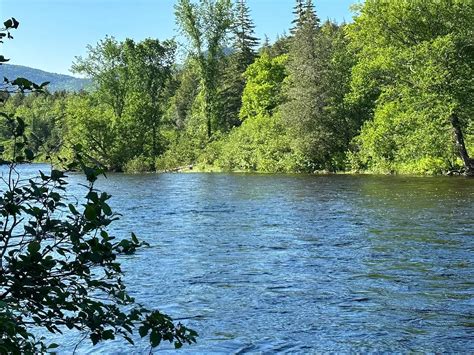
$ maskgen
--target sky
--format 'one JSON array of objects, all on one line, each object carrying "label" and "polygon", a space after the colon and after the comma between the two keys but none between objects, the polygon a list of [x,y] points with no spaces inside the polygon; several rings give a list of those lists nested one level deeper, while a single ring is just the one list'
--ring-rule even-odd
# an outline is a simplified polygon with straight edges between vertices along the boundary
[{"label": "sky", "polygon": [[[123,40],[128,37],[138,41],[148,38],[157,38],[162,40],[174,37],[181,43],[184,39],[178,36],[174,15],[175,0],[0,0],[0,17],[3,21],[14,16],[20,23],[19,28],[13,32],[14,39],[3,44],[0,51],[13,64],[24,65],[55,73],[70,74],[69,70],[75,57],[87,55],[86,47],[89,44],[94,45],[107,35]],[[277,36],[288,32],[291,25],[294,0],[247,0],[256,28],[257,37],[263,38],[266,34],[272,42]],[[351,20],[352,16],[349,7],[358,0],[314,0],[316,11],[322,20],[331,19],[339,22]]]}]

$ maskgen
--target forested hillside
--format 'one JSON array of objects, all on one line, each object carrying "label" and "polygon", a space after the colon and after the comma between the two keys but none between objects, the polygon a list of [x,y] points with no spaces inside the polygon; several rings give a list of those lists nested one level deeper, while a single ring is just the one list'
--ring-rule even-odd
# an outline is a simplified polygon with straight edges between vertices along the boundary
[{"label": "forested hillside", "polygon": [[48,72],[24,66],[8,64],[3,64],[0,68],[0,76],[3,80],[3,77],[10,79],[21,77],[26,78],[36,83],[49,82],[48,89],[50,92],[63,91],[75,92],[86,89],[91,87],[91,81],[87,79],[76,78],[72,76]]},{"label": "forested hillside", "polygon": [[[81,145],[93,160],[112,170],[141,171],[170,170],[189,165],[205,170],[280,172],[339,172],[346,171],[413,174],[473,173],[474,131],[474,7],[471,0],[402,1],[368,0],[355,8],[356,15],[352,24],[321,21],[312,0],[295,0],[293,27],[274,43],[256,38],[250,10],[245,0],[179,1],[175,7],[176,23],[186,41],[185,48],[179,48],[173,40],[148,39],[139,42],[129,39],[121,42],[109,36],[88,48],[88,56],[76,58],[72,66],[74,72],[90,78],[94,84],[91,92],[11,96],[5,108],[24,117],[35,143],[32,148],[47,155],[71,156],[74,145]],[[177,50],[186,50],[186,60],[177,64]],[[3,149],[10,149],[9,136],[3,133]]]}]

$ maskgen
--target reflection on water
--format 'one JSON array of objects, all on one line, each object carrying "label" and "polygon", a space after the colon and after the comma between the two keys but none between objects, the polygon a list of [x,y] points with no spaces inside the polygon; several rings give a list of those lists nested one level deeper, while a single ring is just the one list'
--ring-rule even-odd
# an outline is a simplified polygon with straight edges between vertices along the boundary
[{"label": "reflection on water", "polygon": [[[206,174],[121,175],[112,174],[98,184],[113,195],[112,203],[124,216],[114,227],[115,234],[124,234],[133,230],[153,246],[123,260],[131,294],[149,307],[157,307],[199,331],[199,343],[180,352],[209,352],[238,353],[242,352],[379,351],[474,352],[474,245],[473,224],[474,180],[461,178],[424,178],[357,176],[321,176]],[[133,350],[121,342],[103,344],[93,349],[86,343],[80,347],[82,352],[126,353],[146,351],[146,343],[139,343]],[[60,338],[65,354],[78,342],[79,334]],[[70,180],[76,182],[81,178],[75,174]]]}]

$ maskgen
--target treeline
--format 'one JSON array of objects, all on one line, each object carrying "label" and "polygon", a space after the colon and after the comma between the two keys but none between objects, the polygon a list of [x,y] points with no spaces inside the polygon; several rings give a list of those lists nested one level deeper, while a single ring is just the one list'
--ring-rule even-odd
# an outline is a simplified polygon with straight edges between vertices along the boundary
[{"label": "treeline", "polygon": [[[96,162],[112,170],[140,171],[167,170],[190,165],[209,170],[255,171],[270,172],[365,171],[380,173],[433,174],[457,171],[474,174],[474,162],[468,154],[474,150],[474,7],[471,0],[367,0],[356,8],[354,23],[340,24],[329,21],[321,22],[311,0],[297,0],[293,9],[294,19],[290,33],[270,44],[255,37],[250,11],[244,0],[233,3],[229,0],[197,1],[179,0],[175,8],[177,23],[186,41],[186,59],[176,62],[178,47],[174,41],[149,39],[139,42],[128,39],[122,42],[109,37],[88,48],[88,56],[76,58],[72,71],[92,78],[95,88],[93,92],[17,95],[11,95],[4,108],[24,118],[31,136],[31,149],[46,156],[70,156],[78,145]],[[4,149],[12,149],[7,127],[0,127],[0,135]]]}]

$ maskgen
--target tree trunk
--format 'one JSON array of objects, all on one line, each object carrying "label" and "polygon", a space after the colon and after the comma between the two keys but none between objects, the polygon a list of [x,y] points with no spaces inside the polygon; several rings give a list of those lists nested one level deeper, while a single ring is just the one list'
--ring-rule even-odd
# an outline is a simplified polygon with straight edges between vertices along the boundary
[{"label": "tree trunk", "polygon": [[451,122],[454,132],[455,139],[457,148],[458,148],[458,152],[463,162],[466,171],[466,175],[470,176],[474,176],[474,159],[470,158],[466,148],[463,135],[460,124],[459,119],[455,113],[451,117]]}]

